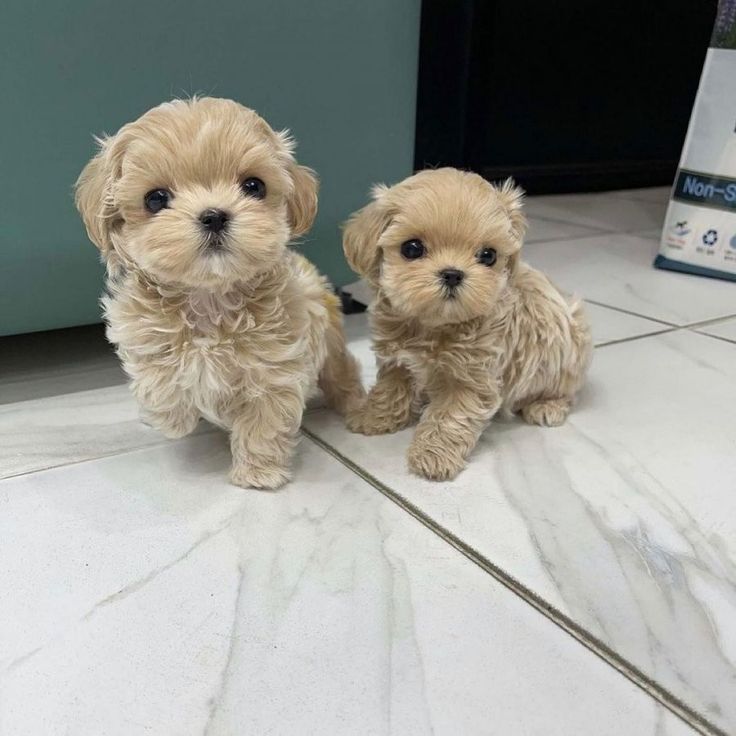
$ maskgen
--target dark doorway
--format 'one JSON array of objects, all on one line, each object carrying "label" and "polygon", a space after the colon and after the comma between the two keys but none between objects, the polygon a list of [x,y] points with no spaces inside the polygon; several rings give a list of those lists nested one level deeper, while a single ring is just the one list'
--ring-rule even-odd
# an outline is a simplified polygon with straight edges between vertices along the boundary
[{"label": "dark doorway", "polygon": [[474,170],[493,180],[512,175],[531,193],[593,190],[670,184],[676,169],[715,16],[716,0],[667,0],[600,2],[585,0],[495,2],[491,0],[424,0],[422,14],[415,167],[451,165]]}]

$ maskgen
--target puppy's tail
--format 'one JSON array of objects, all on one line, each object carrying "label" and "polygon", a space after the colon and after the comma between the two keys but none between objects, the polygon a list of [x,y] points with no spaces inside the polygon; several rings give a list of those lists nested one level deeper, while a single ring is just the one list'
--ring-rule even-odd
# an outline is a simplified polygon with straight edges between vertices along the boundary
[{"label": "puppy's tail", "polygon": [[319,385],[325,396],[328,405],[342,415],[346,415],[360,406],[365,398],[365,392],[361,381],[359,364],[346,347],[342,316],[339,299],[333,293],[325,293],[325,300],[329,315],[329,321],[326,336],[327,355],[319,377]]}]

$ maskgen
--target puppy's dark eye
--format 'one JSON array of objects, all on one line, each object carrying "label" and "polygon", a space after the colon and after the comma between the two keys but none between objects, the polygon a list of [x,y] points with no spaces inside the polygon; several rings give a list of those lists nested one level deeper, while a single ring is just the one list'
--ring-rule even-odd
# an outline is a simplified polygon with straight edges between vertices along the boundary
[{"label": "puppy's dark eye", "polygon": [[401,255],[408,260],[414,260],[422,257],[425,253],[425,248],[422,242],[417,239],[412,239],[404,242],[401,246]]},{"label": "puppy's dark eye", "polygon": [[154,214],[168,207],[173,195],[169,190],[163,189],[155,189],[147,193],[144,198],[144,204],[146,209],[150,212]]},{"label": "puppy's dark eye", "polygon": [[266,184],[260,179],[255,177],[245,178],[241,184],[241,188],[245,195],[253,197],[257,199],[264,199],[266,195]]},{"label": "puppy's dark eye", "polygon": [[491,248],[484,248],[477,254],[477,259],[480,263],[489,267],[493,266],[496,262],[497,258],[497,253],[495,249]]}]

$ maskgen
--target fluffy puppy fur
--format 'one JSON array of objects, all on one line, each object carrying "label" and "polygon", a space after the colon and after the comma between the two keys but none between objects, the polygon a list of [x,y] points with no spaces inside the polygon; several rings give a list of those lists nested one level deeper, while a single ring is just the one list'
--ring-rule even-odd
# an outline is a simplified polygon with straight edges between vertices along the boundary
[{"label": "fluffy puppy fur", "polygon": [[446,168],[421,172],[390,188],[378,186],[373,189],[373,201],[350,218],[344,227],[344,250],[351,266],[378,290],[371,312],[373,338],[379,366],[377,382],[364,405],[347,416],[349,429],[366,434],[392,433],[408,425],[422,413],[407,458],[411,470],[429,479],[451,479],[462,469],[483,428],[500,408],[519,413],[529,423],[549,426],[562,424],[584,379],[591,353],[591,336],[580,302],[565,299],[544,275],[519,260],[526,223],[522,211],[522,193],[510,180],[497,189],[476,174]]},{"label": "fluffy puppy fur", "polygon": [[202,416],[230,431],[233,460],[231,478],[236,485],[274,489],[288,480],[290,459],[306,399],[318,379],[331,405],[344,413],[362,398],[358,367],[345,347],[339,303],[313,265],[286,247],[289,240],[309,230],[317,210],[317,181],[313,171],[297,164],[287,132],[276,133],[256,113],[230,100],[203,98],[164,103],[100,142],[100,150],[83,171],[77,183],[76,202],[90,236],[108,265],[107,295],[103,299],[108,339],[114,343],[148,422],[170,438],[190,434]]}]

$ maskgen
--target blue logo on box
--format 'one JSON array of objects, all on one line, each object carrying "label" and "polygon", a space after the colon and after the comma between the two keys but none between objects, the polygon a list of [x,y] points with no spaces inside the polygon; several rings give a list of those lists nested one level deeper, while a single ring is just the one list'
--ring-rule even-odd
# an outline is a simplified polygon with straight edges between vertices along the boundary
[{"label": "blue logo on box", "polygon": [[702,239],[703,244],[709,247],[713,246],[717,243],[718,239],[718,234],[717,230],[713,229],[709,229],[703,234]]},{"label": "blue logo on box", "polygon": [[731,248],[736,249],[736,235],[734,235],[730,240],[730,242],[729,243]]}]

